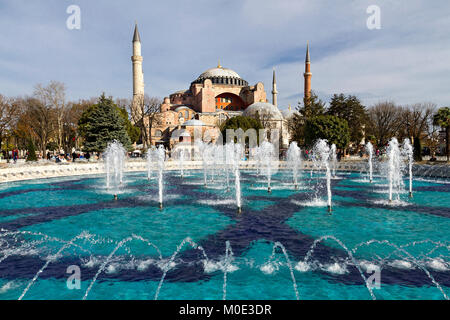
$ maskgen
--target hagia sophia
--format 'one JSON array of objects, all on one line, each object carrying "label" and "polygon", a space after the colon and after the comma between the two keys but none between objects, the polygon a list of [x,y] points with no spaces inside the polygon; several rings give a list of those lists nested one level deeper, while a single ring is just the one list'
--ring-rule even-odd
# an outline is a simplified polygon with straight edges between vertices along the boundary
[{"label": "hagia sophia", "polygon": [[[192,81],[188,89],[175,92],[164,98],[161,105],[157,123],[152,126],[151,133],[153,145],[158,145],[162,144],[167,148],[171,149],[180,142],[189,142],[193,139],[195,130],[199,130],[204,135],[208,135],[213,143],[220,134],[220,127],[227,119],[240,115],[259,118],[265,129],[278,129],[280,137],[280,147],[285,148],[289,145],[290,137],[286,121],[295,114],[290,107],[282,112],[278,109],[277,96],[278,95],[275,70],[273,70],[272,95],[272,104],[268,101],[266,91],[262,82],[251,85],[233,70],[221,66],[219,61],[217,67],[208,69]],[[133,39],[133,54],[132,58],[133,68],[133,105],[143,102],[144,90],[144,77],[142,67],[143,58],[141,54],[141,43],[139,31],[136,24]],[[309,48],[308,44],[306,55],[304,76],[305,80],[305,97],[311,94],[311,77]]]}]

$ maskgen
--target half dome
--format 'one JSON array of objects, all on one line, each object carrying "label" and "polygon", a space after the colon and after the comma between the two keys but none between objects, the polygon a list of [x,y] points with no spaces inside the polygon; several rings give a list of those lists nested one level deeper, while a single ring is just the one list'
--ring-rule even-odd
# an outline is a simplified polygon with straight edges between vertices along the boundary
[{"label": "half dome", "polygon": [[194,126],[192,127],[201,126],[205,126],[205,123],[199,120],[194,119],[190,119],[192,120],[189,120],[183,123],[181,126]]},{"label": "half dome", "polygon": [[277,107],[270,103],[266,102],[256,102],[246,108],[243,114],[244,116],[253,117],[266,117],[270,119],[271,120],[283,120],[283,117],[280,111]]}]

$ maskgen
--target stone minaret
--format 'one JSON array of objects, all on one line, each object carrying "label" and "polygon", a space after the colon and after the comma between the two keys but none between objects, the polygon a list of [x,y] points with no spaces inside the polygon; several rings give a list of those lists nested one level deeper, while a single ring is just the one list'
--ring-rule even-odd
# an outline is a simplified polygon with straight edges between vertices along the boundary
[{"label": "stone minaret", "polygon": [[144,77],[142,65],[143,59],[141,55],[141,43],[138,28],[136,23],[135,27],[133,41],[133,56],[131,57],[133,68],[133,108],[135,111],[140,110],[135,106],[139,103],[142,103],[144,95]]},{"label": "stone minaret", "polygon": [[276,80],[275,69],[273,69],[273,76],[272,93],[272,104],[277,107],[277,96],[278,92],[277,91]]},{"label": "stone minaret", "polygon": [[309,98],[311,95],[311,79],[312,75],[311,71],[310,62],[309,43],[307,45],[306,59],[305,62],[305,67],[304,80],[305,78],[304,87],[304,96],[305,98]]}]

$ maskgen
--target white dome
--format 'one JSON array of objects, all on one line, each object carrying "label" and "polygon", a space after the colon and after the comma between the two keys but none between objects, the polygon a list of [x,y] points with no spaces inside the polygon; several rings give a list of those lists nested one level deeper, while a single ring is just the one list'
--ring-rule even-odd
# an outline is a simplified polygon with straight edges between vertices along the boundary
[{"label": "white dome", "polygon": [[281,112],[284,118],[285,119],[289,119],[293,117],[294,115],[298,113],[298,112],[295,111],[291,109],[285,109],[287,110],[282,110]]},{"label": "white dome", "polygon": [[179,137],[191,137],[191,135],[186,130],[182,130],[176,129],[178,130],[174,130],[171,136],[172,139],[179,139]]},{"label": "white dome", "polygon": [[215,67],[217,68],[213,68],[209,69],[201,74],[198,78],[200,79],[204,79],[216,77],[226,77],[237,78],[241,78],[239,74],[238,74],[234,71],[233,70],[221,67]]},{"label": "white dome", "polygon": [[258,115],[261,116],[268,116],[273,120],[282,120],[283,118],[282,114],[281,113],[277,107],[267,102],[258,102],[253,104],[246,108],[243,114],[244,116],[255,117]]},{"label": "white dome", "polygon": [[182,124],[182,126],[205,126],[205,125],[202,121],[194,119],[187,121]]},{"label": "white dome", "polygon": [[191,136],[187,131],[183,131],[180,135],[180,137],[191,137]]},{"label": "white dome", "polygon": [[184,110],[192,110],[190,107],[186,106],[182,105],[184,106],[180,106],[178,107],[173,111],[178,112]]}]

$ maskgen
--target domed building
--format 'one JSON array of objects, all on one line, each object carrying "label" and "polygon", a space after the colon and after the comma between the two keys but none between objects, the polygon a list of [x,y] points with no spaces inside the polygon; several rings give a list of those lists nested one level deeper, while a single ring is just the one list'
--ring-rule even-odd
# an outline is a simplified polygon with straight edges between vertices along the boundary
[{"label": "domed building", "polygon": [[[206,70],[193,80],[187,90],[177,91],[164,98],[156,123],[151,130],[153,144],[163,144],[170,149],[180,138],[177,134],[173,139],[171,135],[183,129],[184,134],[198,132],[204,135],[208,133],[211,140],[215,141],[220,134],[219,127],[229,118],[241,115],[258,118],[266,129],[280,129],[281,147],[285,148],[289,143],[289,136],[285,118],[278,108],[277,101],[277,89],[274,69],[273,73],[272,96],[272,104],[268,102],[266,92],[262,82],[251,85],[235,71],[221,66],[219,61],[217,67]],[[136,25],[133,41],[133,75],[134,101],[142,100],[144,91],[140,37]],[[306,58],[309,60],[309,49]],[[310,72],[304,74],[307,74],[310,80]]]},{"label": "domed building", "polygon": [[260,82],[253,86],[249,86],[248,82],[242,78],[238,73],[230,69],[222,67],[219,62],[218,67],[209,69],[202,73],[191,84],[188,90],[178,91],[170,95],[164,102],[161,107],[161,112],[175,110],[181,106],[187,106],[198,113],[215,113],[223,110],[231,113],[246,110],[244,109],[255,102],[266,101],[266,93],[264,89],[264,85]]}]

